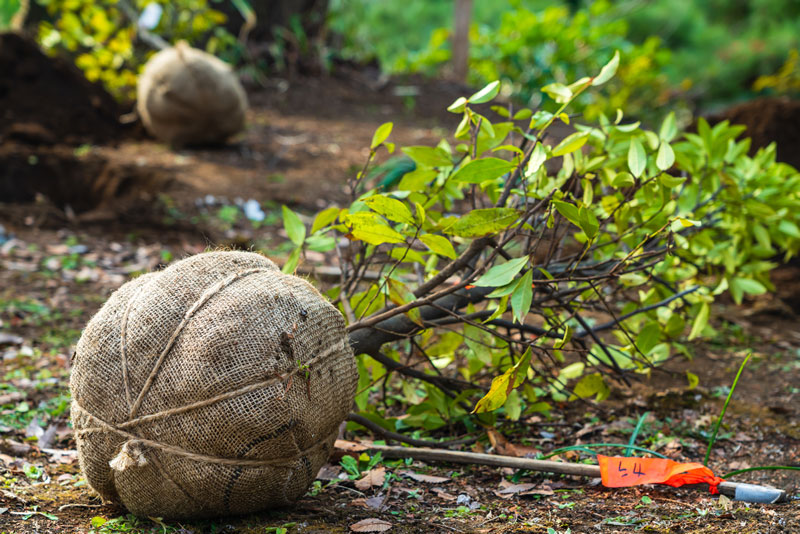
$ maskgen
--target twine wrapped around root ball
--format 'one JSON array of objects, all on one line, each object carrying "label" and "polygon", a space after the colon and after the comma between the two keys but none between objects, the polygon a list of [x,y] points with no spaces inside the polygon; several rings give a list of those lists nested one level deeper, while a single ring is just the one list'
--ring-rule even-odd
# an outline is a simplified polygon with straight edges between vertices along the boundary
[{"label": "twine wrapped around root ball", "polygon": [[137,110],[147,130],[157,139],[174,145],[222,143],[244,128],[247,105],[246,95],[236,75],[227,64],[210,54],[194,48],[182,41],[175,46],[161,51],[149,59],[138,81],[137,92]]},{"label": "twine wrapped around root ball", "polygon": [[106,500],[118,502],[137,515],[178,519],[248,513],[290,503],[303,495],[328,457],[339,428],[352,405],[358,375],[341,314],[305,280],[281,273],[274,263],[259,254],[243,252],[210,252],[187,258],[160,272],[143,275],[118,289],[88,324],[79,341],[71,377],[72,417],[82,469],[90,485]]}]

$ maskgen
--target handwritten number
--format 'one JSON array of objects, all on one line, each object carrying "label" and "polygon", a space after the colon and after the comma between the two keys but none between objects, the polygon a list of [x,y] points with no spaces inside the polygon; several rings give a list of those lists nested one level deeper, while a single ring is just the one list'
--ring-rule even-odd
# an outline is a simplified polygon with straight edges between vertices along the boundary
[{"label": "handwritten number", "polygon": [[634,463],[634,466],[633,473],[637,475],[638,476],[644,476],[645,474],[641,469],[641,464],[639,463]]},{"label": "handwritten number", "polygon": [[[628,470],[627,469],[622,467],[622,462],[620,461],[618,465],[618,471],[623,472],[627,471]],[[625,477],[629,475],[628,474],[627,472],[625,474],[621,475],[621,477]]]}]

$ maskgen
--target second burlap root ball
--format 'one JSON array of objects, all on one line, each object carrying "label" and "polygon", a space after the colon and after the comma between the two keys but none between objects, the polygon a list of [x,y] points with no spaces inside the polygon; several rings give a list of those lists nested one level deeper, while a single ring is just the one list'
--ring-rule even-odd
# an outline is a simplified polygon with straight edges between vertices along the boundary
[{"label": "second burlap root ball", "polygon": [[214,252],[192,256],[158,272],[141,276],[119,288],[89,323],[78,343],[71,381],[73,422],[81,467],[90,485],[106,500],[118,502],[137,515],[178,519],[248,513],[290,503],[304,494],[330,453],[339,427],[352,405],[358,375],[341,314],[305,280],[281,273],[273,262],[258,254],[242,252]]},{"label": "second burlap root ball", "polygon": [[149,60],[139,78],[137,90],[137,110],[147,130],[159,140],[176,145],[221,143],[244,128],[247,105],[246,95],[236,75],[228,65],[212,55],[191,47],[184,42],[179,42],[176,46],[160,51]]}]

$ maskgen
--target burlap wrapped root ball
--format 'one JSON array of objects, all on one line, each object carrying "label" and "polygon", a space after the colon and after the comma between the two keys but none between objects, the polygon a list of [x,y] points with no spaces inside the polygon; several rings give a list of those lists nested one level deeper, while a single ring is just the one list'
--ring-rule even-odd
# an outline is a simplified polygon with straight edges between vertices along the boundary
[{"label": "burlap wrapped root ball", "polygon": [[244,128],[247,105],[246,95],[236,75],[228,65],[214,56],[189,46],[184,42],[179,42],[176,46],[160,51],[149,60],[139,78],[137,89],[137,110],[147,130],[159,140],[176,145],[221,143]]},{"label": "burlap wrapped root ball", "polygon": [[259,254],[242,252],[211,252],[189,257],[159,272],[143,275],[119,288],[88,324],[79,341],[71,377],[72,417],[81,467],[89,483],[105,500],[120,503],[136,515],[178,519],[247,513],[291,503],[304,494],[331,452],[339,427],[352,406],[357,380],[356,366],[341,314],[305,280],[281,273],[274,263]]}]

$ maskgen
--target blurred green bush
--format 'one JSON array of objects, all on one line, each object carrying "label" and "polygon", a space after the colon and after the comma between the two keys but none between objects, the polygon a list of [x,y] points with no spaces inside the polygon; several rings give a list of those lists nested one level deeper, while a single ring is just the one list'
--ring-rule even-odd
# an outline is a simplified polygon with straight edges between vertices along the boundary
[{"label": "blurred green bush", "polygon": [[116,0],[38,0],[46,9],[51,20],[40,21],[38,29],[38,40],[43,49],[50,52],[65,51],[75,58],[76,65],[83,70],[88,80],[101,82],[109,92],[119,99],[132,99],[135,94],[137,76],[150,56],[156,51],[137,40],[137,20],[133,20],[133,15],[137,16],[149,5],[157,4],[162,9],[152,32],[171,44],[183,39],[195,46],[204,41],[207,49],[216,51],[219,56],[219,49],[236,47],[238,41],[221,26],[227,18],[223,13],[212,8],[208,0],[136,0],[130,7],[136,12],[128,14]]}]

